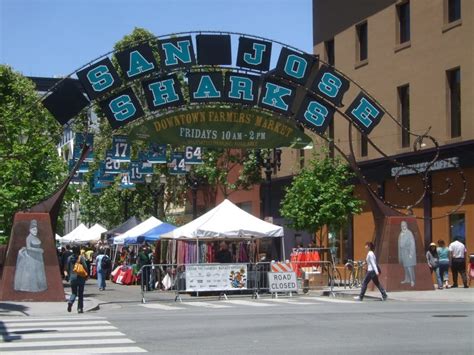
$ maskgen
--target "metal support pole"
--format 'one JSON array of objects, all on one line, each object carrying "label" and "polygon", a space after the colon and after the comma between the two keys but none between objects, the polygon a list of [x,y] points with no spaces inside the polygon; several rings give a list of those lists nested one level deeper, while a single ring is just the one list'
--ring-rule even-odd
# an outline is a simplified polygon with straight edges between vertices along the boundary
[{"label": "metal support pole", "polygon": [[265,162],[265,174],[266,178],[265,185],[265,200],[264,217],[270,217],[271,215],[271,185],[272,167],[272,163],[270,159],[271,158],[267,158]]},{"label": "metal support pole", "polygon": [[192,210],[193,220],[197,218],[197,182],[193,182],[192,185],[191,189],[192,191]]}]

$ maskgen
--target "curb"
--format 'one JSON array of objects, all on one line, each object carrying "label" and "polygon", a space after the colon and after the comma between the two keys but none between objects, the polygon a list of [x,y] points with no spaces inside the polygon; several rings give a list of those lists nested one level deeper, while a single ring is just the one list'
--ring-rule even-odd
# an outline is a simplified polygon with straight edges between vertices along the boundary
[{"label": "curb", "polygon": [[[352,298],[359,295],[359,293],[357,292],[352,292],[352,293],[341,291],[334,291],[332,292],[328,290],[324,291],[323,290],[322,296],[331,297],[333,293],[335,298],[337,298],[350,299],[354,299]],[[365,293],[364,298],[364,299],[381,300],[383,298],[366,294]],[[390,297],[387,298],[390,299]]]}]

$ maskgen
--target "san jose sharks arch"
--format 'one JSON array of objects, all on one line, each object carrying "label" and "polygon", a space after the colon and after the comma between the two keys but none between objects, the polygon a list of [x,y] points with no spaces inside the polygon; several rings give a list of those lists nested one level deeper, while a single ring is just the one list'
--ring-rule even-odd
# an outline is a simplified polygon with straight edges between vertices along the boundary
[{"label": "san jose sharks arch", "polygon": [[[334,142],[335,148],[348,162],[368,191],[375,222],[375,237],[385,282],[389,290],[396,287],[388,283],[390,276],[399,273],[392,261],[393,253],[394,224],[406,221],[417,236],[417,260],[418,288],[429,288],[429,272],[421,263],[423,255],[422,241],[417,231],[416,218],[426,218],[411,213],[414,206],[421,204],[426,194],[445,193],[454,185],[449,181],[445,191],[435,192],[429,185],[428,173],[438,160],[438,146],[435,138],[426,133],[422,135],[411,133],[415,138],[414,150],[419,149],[426,140],[434,147],[432,160],[423,167],[406,166],[385,155],[370,138],[370,134],[380,123],[400,126],[399,122],[370,94],[341,72],[313,55],[276,41],[240,33],[203,31],[170,34],[134,43],[122,50],[110,52],[86,64],[63,79],[41,98],[43,104],[62,126],[71,123],[83,112],[93,106],[104,114],[113,130],[126,126],[130,126],[130,134],[126,137],[115,136],[114,144],[125,144],[128,150],[137,141],[146,142],[155,147],[154,152],[141,152],[141,164],[169,163],[162,149],[172,149],[171,159],[175,159],[175,173],[186,173],[184,166],[199,163],[199,154],[186,154],[180,148],[200,153],[201,148],[228,147],[249,149],[282,147],[303,148],[311,143],[311,138],[305,134],[304,129],[315,133],[323,139],[329,140],[325,134],[331,121],[337,118],[348,121],[348,146],[343,147]],[[358,168],[353,149],[353,129],[358,130],[381,155],[400,167],[394,179],[409,171],[418,176],[424,187],[423,192],[408,205],[401,206],[382,199],[366,180]],[[19,212],[15,220],[5,268],[14,272],[16,257],[28,222],[37,218],[42,243],[54,243],[54,228],[61,201],[68,184],[91,152],[93,138],[89,135],[78,140],[83,148],[71,170],[71,174],[55,194],[28,211]],[[49,280],[47,291],[24,294],[13,289],[11,278],[3,277],[1,299],[56,299],[57,280]],[[137,166],[122,157],[117,145],[117,153],[108,155],[108,169],[97,172],[97,181],[103,182],[115,174],[131,174],[117,167],[117,163],[125,162],[139,174],[145,166]],[[459,202],[450,213],[461,207],[467,192],[466,178],[454,161],[444,161],[453,169],[459,169],[459,182],[462,186]],[[409,192],[406,186],[397,183],[401,193]],[[82,89],[70,79],[78,79]],[[54,259],[46,262],[54,265]]]}]

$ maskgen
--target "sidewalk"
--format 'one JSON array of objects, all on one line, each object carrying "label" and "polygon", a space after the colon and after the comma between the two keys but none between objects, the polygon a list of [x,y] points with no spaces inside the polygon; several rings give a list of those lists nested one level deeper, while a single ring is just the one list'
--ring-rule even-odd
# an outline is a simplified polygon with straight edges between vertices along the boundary
[{"label": "sidewalk", "polygon": [[[127,303],[141,303],[142,299],[140,290],[140,286],[135,285],[131,286],[124,286],[107,281],[107,289],[104,291],[99,291],[95,280],[88,280],[86,284],[84,295],[84,313],[100,310],[101,305]],[[0,302],[0,318],[14,316],[47,317],[58,317],[70,315],[77,316],[77,303],[70,314],[67,311],[67,299],[70,293],[70,288],[65,284],[66,298],[64,303],[58,302]],[[474,288],[465,289],[463,288],[453,288],[449,289],[428,291],[418,291],[388,292],[389,300],[412,302],[436,302],[457,303],[461,302],[474,304]],[[147,301],[155,301],[172,302],[175,296],[174,292],[166,293],[151,292],[146,295]],[[340,287],[335,287],[334,291],[336,298],[351,298],[359,294],[359,289],[352,289]],[[329,289],[323,290],[313,290],[304,296],[312,296],[316,297],[330,295]],[[380,299],[380,294],[377,289],[376,291],[367,291],[366,296],[366,300],[375,299]],[[197,298],[184,294],[180,296],[184,299],[195,299]],[[206,299],[217,299],[217,296],[210,296]],[[240,295],[237,297],[251,297],[250,293],[249,295]],[[261,300],[271,296],[267,295],[262,295]]]}]

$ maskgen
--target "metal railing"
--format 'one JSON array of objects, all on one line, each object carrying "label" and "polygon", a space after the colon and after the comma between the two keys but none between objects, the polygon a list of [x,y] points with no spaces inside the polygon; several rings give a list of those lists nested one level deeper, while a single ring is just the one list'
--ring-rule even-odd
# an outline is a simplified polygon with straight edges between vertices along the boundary
[{"label": "metal railing", "polygon": [[[136,275],[139,279],[142,303],[146,302],[152,294],[161,295],[167,294],[167,300],[172,294],[175,301],[181,301],[181,294],[186,293],[193,294],[197,296],[213,294],[226,298],[230,294],[248,294],[255,298],[259,298],[261,294],[266,294],[270,293],[268,273],[272,271],[272,262],[259,262],[257,263],[213,264],[188,264],[184,265],[172,264],[152,264],[142,266]],[[332,295],[334,286],[337,282],[334,270],[336,270],[331,261],[303,261],[301,262],[285,262],[291,266],[291,272],[295,272],[298,281],[297,292],[307,293],[311,290],[320,290],[328,287]],[[220,288],[214,281],[225,281],[233,285]],[[235,266],[236,272],[229,271],[229,266]]]}]

